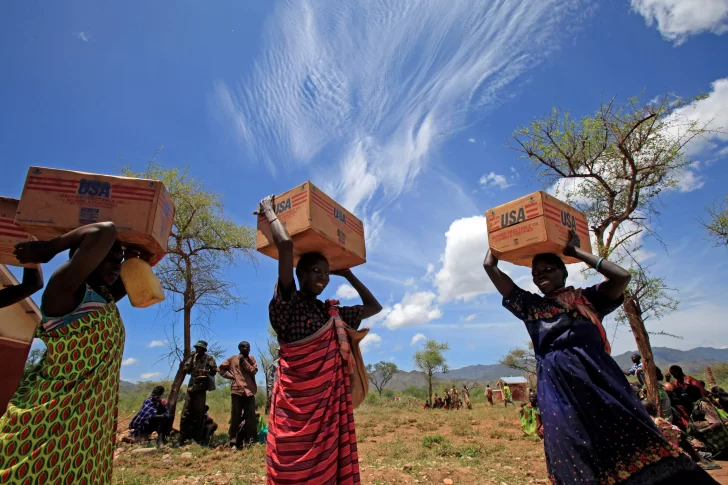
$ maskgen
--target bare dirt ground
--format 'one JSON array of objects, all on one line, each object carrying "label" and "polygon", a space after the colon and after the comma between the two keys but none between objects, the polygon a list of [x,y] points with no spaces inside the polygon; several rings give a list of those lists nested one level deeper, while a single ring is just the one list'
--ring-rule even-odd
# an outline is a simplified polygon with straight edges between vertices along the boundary
[{"label": "bare dirt ground", "polygon": [[[363,406],[356,411],[356,418],[362,483],[377,485],[414,484],[511,485],[547,483],[542,441],[522,436],[517,411],[513,408],[489,408],[479,402],[472,411],[426,410],[396,406]],[[207,449],[194,445],[184,448],[140,451],[138,446],[120,445],[115,462],[114,485],[196,484],[215,485],[265,484],[265,446],[259,445],[236,453],[227,449]],[[722,462],[723,469],[711,473],[722,484],[728,484],[728,463]],[[222,430],[226,429],[227,417],[213,415]],[[227,442],[227,434],[220,434],[218,443]],[[129,423],[121,421],[120,430]]]}]

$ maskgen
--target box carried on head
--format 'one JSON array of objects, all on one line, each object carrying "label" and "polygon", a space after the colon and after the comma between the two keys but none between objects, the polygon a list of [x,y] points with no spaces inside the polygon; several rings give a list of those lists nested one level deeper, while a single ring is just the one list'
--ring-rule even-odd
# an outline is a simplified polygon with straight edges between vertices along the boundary
[{"label": "box carried on head", "polygon": [[39,239],[51,239],[83,225],[99,222],[110,221],[116,225],[120,242],[143,249],[152,256],[152,263],[159,261],[167,252],[168,239],[173,225],[175,209],[172,200],[163,183],[159,181],[37,167],[30,167],[15,218],[15,224]]},{"label": "box carried on head", "polygon": [[16,266],[33,267],[38,266],[35,264],[30,264],[22,265],[16,258],[13,253],[16,244],[33,240],[33,236],[16,225],[14,221],[19,201],[16,199],[0,197],[0,264]]},{"label": "box carried on head", "polygon": [[[366,255],[364,229],[362,222],[348,211],[310,182],[306,182],[274,198],[276,216],[285,226],[294,243],[294,265],[301,255],[310,252],[319,252],[328,259],[331,271],[351,268],[366,262]],[[279,258],[277,249],[273,241],[270,226],[263,215],[258,215],[257,250],[262,253],[275,259]]]},{"label": "box carried on head", "polygon": [[577,263],[581,261],[562,254],[568,240],[569,231],[574,231],[579,237],[581,250],[592,252],[586,216],[580,211],[542,191],[538,191],[487,211],[486,216],[488,228],[489,247],[497,258],[518,265],[531,267],[533,256],[542,253],[554,253],[560,256],[565,263]]}]

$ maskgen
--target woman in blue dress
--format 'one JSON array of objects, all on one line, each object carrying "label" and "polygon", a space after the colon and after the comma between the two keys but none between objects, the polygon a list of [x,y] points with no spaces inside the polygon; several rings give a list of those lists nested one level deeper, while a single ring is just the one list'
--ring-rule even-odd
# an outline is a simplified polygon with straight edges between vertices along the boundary
[{"label": "woman in blue dress", "polygon": [[525,324],[532,341],[537,360],[538,396],[544,428],[544,443],[549,478],[553,484],[625,484],[632,485],[713,484],[717,483],[688,457],[675,451],[655,426],[634,394],[621,369],[610,356],[610,348],[601,320],[621,305],[630,279],[630,273],[613,263],[580,250],[577,236],[573,234],[563,254],[579,259],[603,275],[607,279],[596,286],[580,289],[565,286],[568,274],[564,263],[557,254],[539,254],[532,261],[532,280],[544,296],[528,292],[515,285],[509,276],[499,270],[497,258],[488,250],[483,266],[503,298],[503,305]]}]

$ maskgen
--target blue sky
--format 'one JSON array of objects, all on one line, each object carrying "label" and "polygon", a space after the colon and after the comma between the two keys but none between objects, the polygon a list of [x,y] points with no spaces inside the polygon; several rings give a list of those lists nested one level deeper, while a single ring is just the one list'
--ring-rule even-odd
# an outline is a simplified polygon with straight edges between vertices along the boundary
[{"label": "blue sky", "polygon": [[[374,292],[389,311],[371,323],[373,335],[366,344],[366,361],[391,360],[408,370],[421,336],[449,341],[452,367],[492,362],[527,339],[525,328],[502,308],[480,265],[488,244],[482,215],[488,208],[542,188],[525,162],[504,145],[512,131],[558,104],[579,116],[593,112],[602,100],[644,93],[645,101],[667,92],[682,96],[709,94],[694,110],[683,113],[728,130],[728,0],[622,0],[611,2],[580,0],[353,2],[320,0],[295,2],[127,2],[115,5],[78,1],[55,3],[34,1],[5,3],[0,21],[0,195],[19,197],[29,164],[103,173],[117,173],[123,160],[140,169],[159,146],[165,145],[158,158],[166,166],[184,165],[224,198],[227,214],[243,225],[256,223],[250,214],[260,199],[311,179],[366,222],[369,262],[354,271]],[[655,337],[652,344],[676,347],[728,346],[728,329],[723,325],[728,305],[720,296],[728,289],[725,249],[712,248],[698,222],[706,204],[725,195],[728,135],[719,133],[688,148],[696,164],[682,176],[679,188],[663,195],[664,210],[655,227],[667,244],[668,252],[647,238],[643,255],[677,292],[681,310],[659,321],[649,322],[649,328],[683,335],[683,340]],[[216,314],[209,340],[219,341],[233,353],[239,340],[263,343],[266,333],[268,304],[275,278],[275,263],[261,255],[258,266],[242,265],[228,274],[248,304]],[[169,368],[151,342],[165,340],[171,316],[157,308],[138,310],[123,302],[121,310],[128,331],[122,377],[128,381],[167,375]],[[619,330],[615,339],[615,353],[635,348],[630,332]],[[334,277],[325,296],[350,294]],[[527,276],[525,270],[503,265],[518,279]],[[58,257],[46,269],[47,275],[60,262]]]}]

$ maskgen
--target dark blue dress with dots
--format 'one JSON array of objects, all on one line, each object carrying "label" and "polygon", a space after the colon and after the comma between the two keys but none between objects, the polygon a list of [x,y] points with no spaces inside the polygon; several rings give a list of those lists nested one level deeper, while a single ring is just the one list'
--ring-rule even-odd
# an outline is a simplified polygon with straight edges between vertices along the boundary
[{"label": "dark blue dress with dots", "polygon": [[[515,286],[510,296],[503,299],[503,305],[524,322],[532,340],[537,362],[537,391],[544,427],[544,444],[549,477],[554,484],[687,484],[692,485],[717,483],[688,457],[674,449],[655,426],[635,395],[621,369],[607,353],[596,325],[575,310],[570,311],[554,299],[534,294]],[[582,295],[590,302],[600,319],[620,307],[623,299],[610,301],[601,296],[596,285],[582,290]]]}]

